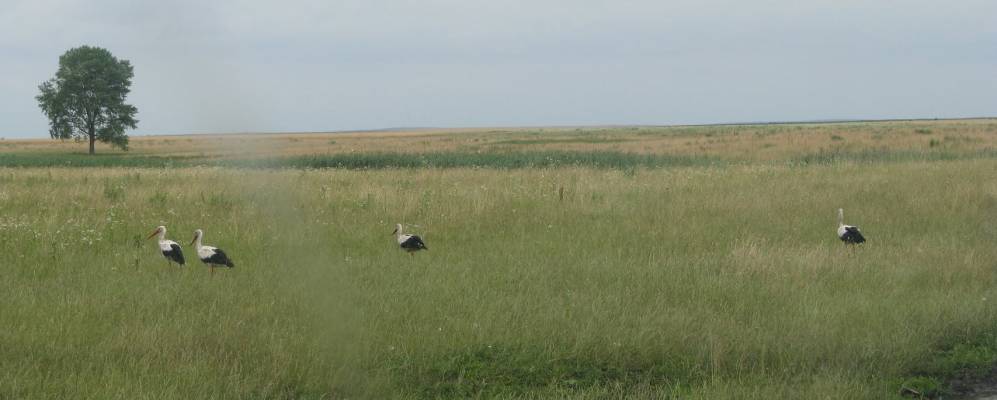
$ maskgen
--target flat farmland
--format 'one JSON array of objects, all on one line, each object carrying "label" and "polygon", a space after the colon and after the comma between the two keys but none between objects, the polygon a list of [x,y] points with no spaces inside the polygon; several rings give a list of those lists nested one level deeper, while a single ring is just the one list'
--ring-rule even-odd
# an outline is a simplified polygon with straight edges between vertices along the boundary
[{"label": "flat farmland", "polygon": [[[915,391],[929,397],[961,395],[967,382],[989,379],[997,352],[997,120],[681,127],[528,128],[329,133],[133,137],[129,153],[100,148],[89,160],[83,145],[45,140],[0,140],[0,327],[0,398],[212,398],[216,399],[463,398],[900,399]],[[194,229],[205,230],[205,243],[225,249],[237,266],[210,274],[189,246]],[[189,261],[184,268],[169,266],[148,234],[160,224],[182,245]],[[423,238],[430,250],[407,256],[390,235],[396,222]],[[837,208],[844,208],[845,223],[859,225],[869,242],[847,247],[835,237]]]},{"label": "flat farmland", "polygon": [[[98,153],[127,156],[147,156],[199,158],[280,157],[361,153],[472,153],[538,151],[620,152],[632,154],[683,156],[706,156],[720,159],[756,162],[788,159],[819,152],[944,150],[962,153],[997,148],[997,120],[991,119],[961,120],[829,123],[825,124],[779,124],[658,127],[654,126],[442,129],[433,128],[360,132],[255,134],[241,133],[218,135],[165,135],[132,137],[130,152],[123,152],[98,143]],[[85,147],[71,141],[0,139],[0,153],[86,153]]]}]

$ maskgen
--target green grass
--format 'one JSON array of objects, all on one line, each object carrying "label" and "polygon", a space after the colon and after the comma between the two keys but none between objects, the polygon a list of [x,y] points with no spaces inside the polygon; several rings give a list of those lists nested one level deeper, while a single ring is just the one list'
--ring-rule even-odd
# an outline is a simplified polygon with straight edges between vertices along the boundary
[{"label": "green grass", "polygon": [[110,154],[91,157],[84,154],[14,153],[0,153],[0,167],[80,167],[95,168],[124,167],[165,168],[191,166],[223,166],[247,168],[268,168],[323,169],[327,168],[350,169],[402,169],[425,168],[491,168],[510,169],[578,167],[630,169],[638,167],[656,168],[678,166],[705,166],[723,164],[722,160],[704,156],[684,156],[648,155],[612,152],[537,151],[533,152],[486,152],[482,153],[460,152],[422,153],[417,154],[395,153],[354,153],[256,159],[216,159],[192,157],[169,157]]},{"label": "green grass", "polygon": [[503,140],[487,143],[490,145],[535,145],[558,144],[585,143],[587,144],[616,143],[628,141],[626,139],[605,137],[592,137],[584,136],[582,137],[545,138],[529,139],[513,139]]},{"label": "green grass", "polygon": [[965,391],[971,386],[980,382],[992,381],[992,376],[997,363],[997,336],[990,332],[967,337],[963,335],[955,335],[937,344],[935,350],[919,363],[915,364],[909,371],[909,376],[897,388],[911,388],[930,397],[960,393]]},{"label": "green grass", "polygon": [[735,165],[784,164],[805,166],[813,164],[822,165],[846,162],[866,164],[993,159],[997,158],[997,150],[988,148],[971,151],[952,151],[932,145],[929,149],[913,150],[860,149],[856,150],[836,149],[795,156],[787,160],[777,160],[769,163],[753,162],[714,156],[696,155],[641,154],[607,151],[563,151],[491,152],[378,153],[351,153],[286,157],[221,159],[198,157],[165,157],[145,155],[113,154],[90,156],[83,154],[20,153],[0,153],[0,167],[19,168],[60,167],[83,168],[166,168],[219,166],[256,169],[344,169],[357,170],[434,168],[439,169],[470,168],[508,169],[571,168],[579,167],[633,171],[638,168],[650,169],[684,167],[701,167]]},{"label": "green grass", "polygon": [[162,168],[188,166],[195,164],[197,159],[189,157],[172,157],[108,154],[89,155],[85,153],[39,153],[0,153],[0,167],[15,167],[28,168],[51,167],[84,168],[106,168],[110,167],[147,168]]},{"label": "green grass", "polygon": [[497,168],[506,169],[580,167],[632,169],[638,167],[656,168],[678,166],[703,166],[723,164],[722,160],[704,156],[685,156],[647,155],[613,152],[536,151],[532,152],[486,152],[482,153],[460,152],[422,153],[415,154],[397,153],[353,153],[257,159],[215,159],[192,157],[169,157],[110,154],[91,157],[84,154],[14,153],[0,153],[0,167],[84,167],[93,168],[126,167],[163,168],[193,166],[223,166],[253,168],[366,169],[453,168]]},{"label": "green grass", "polygon": [[[678,164],[663,168],[580,167],[566,161],[557,168],[475,168],[457,165],[428,168],[311,169],[241,169],[204,166],[177,168],[0,168],[0,305],[0,398],[305,398],[641,398],[728,399],[812,398],[895,399],[903,381],[944,391],[949,377],[984,369],[997,353],[996,263],[997,186],[992,178],[997,160],[983,156],[964,159],[869,159],[801,164]],[[238,266],[212,277],[195,259],[184,271],[168,267],[146,234],[162,223],[186,247],[194,228],[205,229],[205,242],[226,249]],[[846,222],[861,226],[870,242],[847,249],[834,238],[835,209],[845,207]],[[396,222],[423,236],[431,250],[408,257],[389,236]]]},{"label": "green grass", "polygon": [[[817,164],[831,164],[844,162],[855,163],[890,163],[936,161],[946,161],[980,159],[997,159],[997,149],[983,149],[975,151],[918,150],[906,150],[870,149],[854,151],[835,149],[797,156],[793,158],[789,163],[802,165]],[[933,148],[938,146],[933,138],[930,147]]]},{"label": "green grass", "polygon": [[237,160],[225,165],[254,167],[301,168],[381,169],[432,168],[487,168],[512,169],[578,167],[629,169],[640,167],[654,168],[682,166],[705,166],[722,164],[724,161],[715,158],[703,156],[684,156],[650,155],[600,151],[588,152],[554,151],[533,151],[529,152],[450,152],[411,154],[395,153],[361,153],[275,158],[263,160]]}]

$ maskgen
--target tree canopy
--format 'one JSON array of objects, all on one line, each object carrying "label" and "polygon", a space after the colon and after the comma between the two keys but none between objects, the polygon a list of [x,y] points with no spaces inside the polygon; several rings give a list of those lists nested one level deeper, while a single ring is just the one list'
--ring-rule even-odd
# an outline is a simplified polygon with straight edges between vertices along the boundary
[{"label": "tree canopy", "polygon": [[51,137],[57,139],[89,140],[89,153],[94,155],[94,142],[99,141],[128,150],[128,137],[125,133],[126,128],[136,128],[136,107],[124,102],[130,90],[133,69],[129,61],[116,59],[108,50],[99,47],[83,46],[68,50],[59,59],[59,67],[55,77],[39,85],[41,94],[36,97],[40,107],[49,120]]}]

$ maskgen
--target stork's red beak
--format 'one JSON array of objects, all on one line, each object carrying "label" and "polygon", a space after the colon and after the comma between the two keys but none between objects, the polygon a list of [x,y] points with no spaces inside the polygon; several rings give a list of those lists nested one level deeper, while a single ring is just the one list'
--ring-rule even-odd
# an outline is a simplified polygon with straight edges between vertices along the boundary
[{"label": "stork's red beak", "polygon": [[159,230],[157,229],[158,230],[154,230],[147,238],[147,240],[152,238],[158,234]]},{"label": "stork's red beak", "polygon": [[392,233],[392,235],[396,234],[397,233],[397,229],[395,229]]},{"label": "stork's red beak", "polygon": [[192,240],[189,245],[193,245],[197,238],[196,234],[192,239]]}]

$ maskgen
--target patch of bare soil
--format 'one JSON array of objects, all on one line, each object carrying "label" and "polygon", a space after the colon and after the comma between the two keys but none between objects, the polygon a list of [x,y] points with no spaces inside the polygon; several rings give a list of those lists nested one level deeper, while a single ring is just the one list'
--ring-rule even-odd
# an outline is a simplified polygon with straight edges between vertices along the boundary
[{"label": "patch of bare soil", "polygon": [[987,374],[981,377],[966,377],[958,378],[949,382],[953,392],[952,399],[975,400],[997,400],[997,366]]}]

